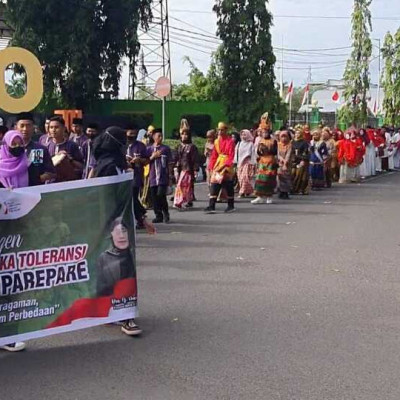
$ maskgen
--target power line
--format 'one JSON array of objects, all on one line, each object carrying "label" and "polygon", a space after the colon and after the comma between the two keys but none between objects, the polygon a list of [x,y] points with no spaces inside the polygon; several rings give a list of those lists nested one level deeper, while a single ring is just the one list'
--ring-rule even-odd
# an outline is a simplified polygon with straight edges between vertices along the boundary
[{"label": "power line", "polygon": [[[350,20],[353,18],[350,16],[340,16],[318,15],[286,15],[272,14],[274,18],[278,18],[287,19],[289,18],[294,19],[329,19],[336,20],[334,19],[341,20]],[[172,9],[169,11],[178,13],[199,14],[214,14],[213,11],[200,10],[178,9]],[[372,20],[395,21],[400,21],[400,17],[393,17],[379,16],[377,17],[372,17]]]}]

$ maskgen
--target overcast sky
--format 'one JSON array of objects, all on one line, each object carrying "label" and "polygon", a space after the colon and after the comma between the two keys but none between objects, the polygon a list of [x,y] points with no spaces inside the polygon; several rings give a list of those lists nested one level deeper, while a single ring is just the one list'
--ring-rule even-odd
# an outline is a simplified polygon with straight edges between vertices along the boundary
[{"label": "overcast sky", "polygon": [[[305,50],[342,48],[350,46],[351,19],[315,18],[299,18],[303,16],[330,17],[351,17],[352,0],[270,0],[268,6],[274,17],[274,26],[272,32],[273,43],[274,47],[282,48],[282,40],[284,49]],[[173,82],[178,83],[187,81],[188,66],[183,63],[183,56],[189,56],[192,60],[202,71],[206,72],[210,62],[210,54],[216,47],[216,41],[211,38],[180,31],[174,28],[184,29],[205,35],[214,36],[216,32],[216,17],[211,11],[214,0],[169,0],[169,8],[171,31],[171,57]],[[306,83],[308,74],[308,66],[311,65],[312,81],[325,81],[329,79],[340,79],[343,74],[344,65],[351,49],[339,49],[314,52],[284,52],[284,82],[294,81],[295,86],[302,86]],[[388,30],[393,32],[400,27],[400,9],[399,0],[373,0],[372,10],[373,18],[373,29],[372,38],[382,40]],[[371,71],[372,81],[376,84],[378,75],[378,59],[371,63]],[[126,97],[126,75],[122,83],[122,96]],[[281,65],[281,52],[275,51],[278,60],[277,67]],[[281,75],[278,67],[275,72],[278,80]],[[378,56],[378,49],[374,48],[374,55]],[[193,36],[184,38],[182,35]]]}]

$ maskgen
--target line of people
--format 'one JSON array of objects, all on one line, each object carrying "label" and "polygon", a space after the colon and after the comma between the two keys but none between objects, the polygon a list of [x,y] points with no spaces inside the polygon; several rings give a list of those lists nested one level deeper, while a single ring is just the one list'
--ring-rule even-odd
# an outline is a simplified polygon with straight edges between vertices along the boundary
[{"label": "line of people", "polygon": [[332,187],[333,182],[344,183],[356,183],[382,172],[400,168],[400,132],[387,128],[374,129],[370,127],[364,129],[350,128],[345,132],[327,127],[318,128],[311,132],[309,126],[297,126],[293,129],[282,128],[276,132],[272,132],[268,114],[264,114],[258,127],[252,130],[242,130],[239,137],[228,135],[228,128],[223,122],[219,125],[216,139],[214,131],[208,132],[205,151],[208,174],[207,179],[210,189],[210,202],[205,211],[214,214],[216,205],[221,196],[227,200],[228,206],[225,212],[229,213],[235,210],[234,204],[235,186],[238,193],[238,198],[256,197],[250,202],[255,205],[272,203],[274,194],[278,193],[280,199],[289,200],[291,195],[309,195],[311,190],[319,190]]}]

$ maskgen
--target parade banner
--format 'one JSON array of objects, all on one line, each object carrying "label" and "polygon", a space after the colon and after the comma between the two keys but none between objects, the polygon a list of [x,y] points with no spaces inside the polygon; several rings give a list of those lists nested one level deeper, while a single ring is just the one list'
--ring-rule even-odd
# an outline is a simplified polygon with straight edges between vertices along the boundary
[{"label": "parade banner", "polygon": [[0,345],[71,331],[137,317],[137,299],[134,219],[132,209],[132,174],[121,176],[47,185],[15,190],[0,189]]}]

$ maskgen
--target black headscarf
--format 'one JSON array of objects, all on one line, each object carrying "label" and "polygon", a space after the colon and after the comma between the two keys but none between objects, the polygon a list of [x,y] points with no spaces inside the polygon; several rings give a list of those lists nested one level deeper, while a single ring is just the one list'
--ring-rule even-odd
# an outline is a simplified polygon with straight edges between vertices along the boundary
[{"label": "black headscarf", "polygon": [[[97,275],[97,296],[109,296],[113,294],[115,284],[122,280],[136,277],[136,270],[133,257],[130,249],[123,250],[117,249],[111,237],[111,248],[100,255],[96,265]],[[111,233],[117,225],[122,225],[127,228],[122,219],[123,218],[118,218],[111,224],[110,231]]]},{"label": "black headscarf", "polygon": [[126,158],[126,131],[116,126],[105,129],[105,132],[98,136],[93,143],[93,151],[97,164],[95,170],[96,177],[100,177],[117,175],[117,168],[124,171],[127,167]]}]

